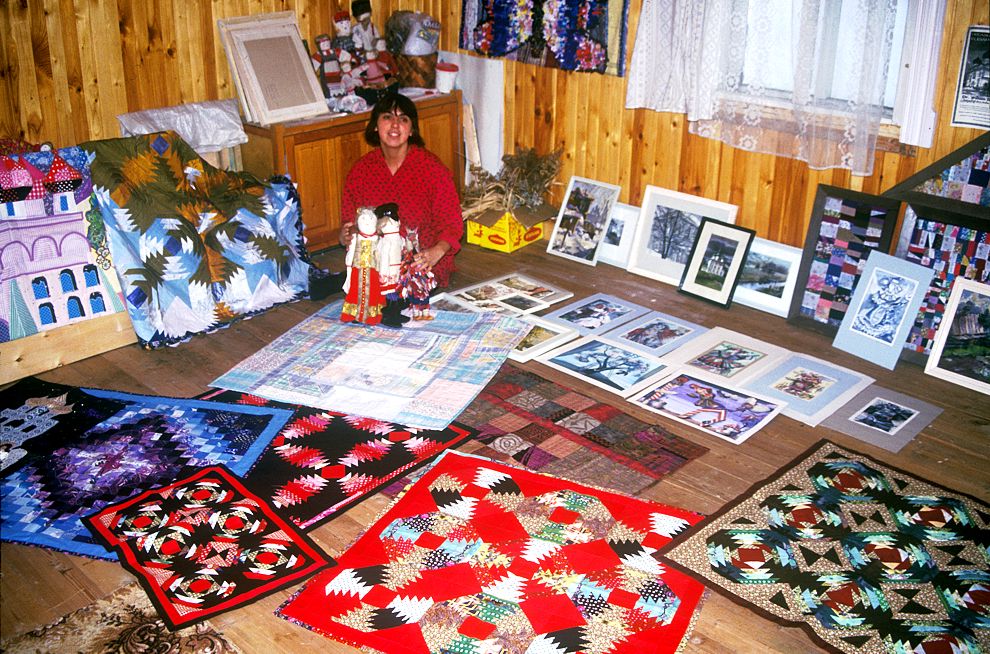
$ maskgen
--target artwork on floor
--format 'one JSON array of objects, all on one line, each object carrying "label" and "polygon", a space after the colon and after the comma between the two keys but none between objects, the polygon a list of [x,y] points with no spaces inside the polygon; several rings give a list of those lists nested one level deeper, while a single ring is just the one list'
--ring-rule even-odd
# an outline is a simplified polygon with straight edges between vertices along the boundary
[{"label": "artwork on floor", "polygon": [[676,286],[680,284],[685,267],[689,260],[702,220],[706,217],[731,224],[735,222],[738,207],[729,204],[653,186],[647,186],[634,235],[627,267],[627,271]]},{"label": "artwork on floor", "polygon": [[879,252],[874,252],[862,270],[858,284],[833,342],[833,346],[889,369],[893,369],[904,350],[904,345],[924,298],[927,294],[934,273],[931,269]]},{"label": "artwork on floor", "polygon": [[968,29],[961,58],[951,122],[953,127],[966,127],[986,130],[990,129],[990,100],[988,94],[987,54],[990,49],[990,27],[983,25],[973,25]]},{"label": "artwork on floor", "polygon": [[820,441],[768,479],[754,485],[717,513],[659,552],[675,566],[747,607],[783,625],[800,626],[820,644],[837,652],[977,652],[988,640],[986,587],[990,576],[985,551],[990,530],[990,506],[827,441]]},{"label": "artwork on floor", "polygon": [[786,318],[789,312],[801,263],[802,251],[795,247],[756,237],[752,242],[732,297],[735,302]]},{"label": "artwork on floor", "polygon": [[490,313],[437,312],[434,320],[407,324],[403,329],[341,323],[339,319],[341,300],[324,307],[212,382],[212,386],[276,400],[427,429],[445,429],[492,377],[518,342],[526,336],[530,326],[520,321]]},{"label": "artwork on floor", "polygon": [[728,329],[717,327],[709,330],[663,357],[662,362],[672,366],[682,366],[689,371],[695,371],[721,378],[725,383],[738,384],[759,374],[790,354],[788,350]]},{"label": "artwork on floor", "polygon": [[960,278],[956,278],[941,322],[934,340],[931,353],[925,368],[928,374],[990,395],[990,284]]},{"label": "artwork on floor", "polygon": [[576,301],[545,315],[545,319],[562,324],[577,330],[581,335],[599,334],[619,326],[648,312],[646,308],[610,295],[599,293]]},{"label": "artwork on floor", "polygon": [[517,652],[559,652],[584,650],[590,642],[608,644],[609,653],[675,653],[688,633],[704,587],[682,573],[670,571],[650,555],[701,518],[697,514],[449,451],[339,558],[338,566],[316,576],[276,611],[278,616],[341,642],[385,652],[479,651],[482,646]]},{"label": "artwork on floor", "polygon": [[85,521],[98,541],[116,552],[122,566],[137,577],[161,617],[173,629],[189,626],[205,619],[252,602],[301,581],[334,562],[305,535],[247,487],[224,466],[208,466],[165,486],[154,488],[89,515]]},{"label": "artwork on floor", "polygon": [[436,311],[449,311],[463,313],[475,312],[477,310],[466,302],[457,298],[450,293],[444,292],[431,296],[430,301],[431,310]]},{"label": "artwork on floor", "polygon": [[533,316],[528,316],[520,320],[530,325],[530,330],[509,354],[509,358],[518,362],[524,362],[577,338],[578,334],[577,330]]},{"label": "artwork on floor", "polygon": [[702,220],[689,258],[685,266],[679,286],[680,291],[725,307],[731,304],[733,293],[756,231],[715,220],[706,217]]},{"label": "artwork on floor", "polygon": [[[82,388],[81,393],[123,404],[123,408],[90,428],[75,425],[69,416],[60,432],[49,437],[27,440],[23,447],[28,450],[20,467],[0,480],[0,536],[1,540],[38,546],[96,558],[113,559],[114,555],[95,542],[81,521],[83,516],[153,487],[169,483],[204,466],[223,463],[236,474],[245,475],[293,414],[280,409],[141,395]],[[76,396],[68,386],[41,382],[49,387],[44,397],[55,398],[48,411],[65,397],[70,400]],[[62,405],[55,410],[73,411],[75,407]]]},{"label": "artwork on floor", "polygon": [[629,401],[641,407],[735,444],[740,444],[761,429],[781,411],[784,402],[763,397],[748,391],[735,388],[717,378],[689,372],[676,371],[670,375],[658,381],[653,381],[634,389],[628,397]]},{"label": "artwork on floor", "polygon": [[942,408],[907,395],[873,385],[867,388],[822,422],[821,427],[830,428],[891,452],[898,452],[942,412]]},{"label": "artwork on floor", "polygon": [[808,355],[794,353],[761,375],[742,383],[745,388],[785,404],[783,414],[814,427],[854,397],[873,382],[873,378]]},{"label": "artwork on floor", "polygon": [[627,267],[640,210],[639,207],[617,202],[611,213],[605,234],[599,247],[599,254],[598,263],[604,263],[624,269]]},{"label": "artwork on floor", "polygon": [[640,352],[658,357],[684,345],[707,331],[706,327],[660,312],[651,312],[637,319],[623,324],[605,332],[604,336]]},{"label": "artwork on floor", "polygon": [[538,359],[541,363],[562,371],[609,391],[624,396],[634,386],[661,373],[667,366],[658,358],[626,347],[620,343],[596,336],[589,336],[572,343],[566,344],[542,355]]},{"label": "artwork on floor", "polygon": [[512,295],[522,295],[547,304],[552,304],[572,297],[574,293],[519,273],[512,273],[450,292],[456,294],[472,301],[499,300]]},{"label": "artwork on floor", "polygon": [[547,252],[588,265],[595,265],[598,258],[599,245],[603,240],[611,211],[617,200],[622,187],[574,176],[570,181],[547,247]]},{"label": "artwork on floor", "polygon": [[900,204],[897,200],[819,184],[814,204],[795,290],[788,316],[788,320],[831,336],[838,328],[847,309],[864,263],[873,251],[889,252]]}]

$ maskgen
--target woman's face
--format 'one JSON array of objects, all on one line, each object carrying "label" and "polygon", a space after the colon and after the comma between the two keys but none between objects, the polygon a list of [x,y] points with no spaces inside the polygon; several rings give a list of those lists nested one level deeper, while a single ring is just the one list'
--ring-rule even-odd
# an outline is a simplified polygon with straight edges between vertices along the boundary
[{"label": "woman's face", "polygon": [[409,116],[402,113],[400,109],[394,107],[392,110],[384,112],[378,117],[377,124],[377,129],[380,141],[383,146],[392,147],[399,147],[407,144],[412,132],[412,122]]}]

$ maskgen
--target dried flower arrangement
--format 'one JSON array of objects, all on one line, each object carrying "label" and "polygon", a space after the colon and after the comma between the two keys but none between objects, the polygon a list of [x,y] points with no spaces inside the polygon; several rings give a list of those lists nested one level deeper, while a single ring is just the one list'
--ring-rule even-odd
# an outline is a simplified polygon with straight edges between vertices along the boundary
[{"label": "dried flower arrangement", "polygon": [[556,183],[556,177],[560,169],[561,149],[545,155],[538,155],[534,149],[524,149],[517,153],[505,155],[502,160],[503,165],[496,176],[477,166],[470,167],[473,181],[462,194],[462,212],[465,219],[470,220],[490,211],[500,213],[524,210],[541,213],[545,209],[547,194]]}]

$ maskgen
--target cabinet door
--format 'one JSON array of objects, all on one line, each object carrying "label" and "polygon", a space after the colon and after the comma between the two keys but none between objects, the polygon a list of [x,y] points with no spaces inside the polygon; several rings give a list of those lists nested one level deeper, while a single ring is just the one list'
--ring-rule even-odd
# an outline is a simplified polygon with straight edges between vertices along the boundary
[{"label": "cabinet door", "polygon": [[420,131],[428,149],[436,155],[451,171],[458,189],[462,191],[463,179],[463,168],[461,155],[461,140],[459,104],[452,103],[439,112],[425,112],[420,118]]}]

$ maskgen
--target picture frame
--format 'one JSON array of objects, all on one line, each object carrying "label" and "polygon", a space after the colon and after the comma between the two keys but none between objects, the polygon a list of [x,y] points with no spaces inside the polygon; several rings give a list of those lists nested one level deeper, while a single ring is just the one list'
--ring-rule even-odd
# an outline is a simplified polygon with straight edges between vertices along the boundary
[{"label": "picture frame", "polygon": [[925,369],[925,373],[990,395],[990,284],[958,277],[953,283],[943,318],[936,334]]},{"label": "picture frame", "polygon": [[642,353],[594,334],[566,344],[538,356],[536,360],[550,367],[561,371],[623,397],[628,394],[633,387],[647,380],[655,378],[668,367],[658,358]]},{"label": "picture frame", "polygon": [[820,184],[817,190],[804,246],[800,268],[787,320],[832,337],[837,331],[856,285],[863,263],[873,251],[889,252],[900,209],[900,200]]},{"label": "picture frame", "polygon": [[730,224],[735,222],[738,206],[650,185],[646,187],[630,250],[626,271],[675,286],[679,285],[703,218],[711,218]]},{"label": "picture frame", "polygon": [[662,357],[663,361],[690,374],[701,374],[731,384],[740,385],[791,354],[790,350],[722,327],[715,327]]},{"label": "picture frame", "polygon": [[753,240],[739,277],[732,299],[740,304],[786,318],[789,312],[801,265],[802,249],[758,237]]},{"label": "picture frame", "polygon": [[646,314],[649,310],[637,304],[606,294],[598,293],[569,304],[543,316],[546,320],[574,328],[583,336],[602,333]]},{"label": "picture frame", "polygon": [[691,254],[685,267],[678,288],[680,292],[700,298],[724,307],[729,307],[744,263],[756,231],[705,217],[701,222]]},{"label": "picture frame", "polygon": [[546,252],[587,265],[596,265],[599,254],[599,246],[604,237],[610,214],[621,190],[619,186],[572,175],[553,228]]},{"label": "picture frame", "polygon": [[703,375],[676,369],[673,373],[658,380],[648,382],[634,389],[626,398],[635,405],[733,444],[740,444],[755,434],[780,413],[785,406],[784,402],[764,397]]},{"label": "picture frame", "polygon": [[907,395],[874,385],[867,388],[822,422],[820,426],[835,430],[894,453],[898,452],[930,423],[942,413],[942,408]]},{"label": "picture frame", "polygon": [[520,321],[533,325],[528,333],[509,354],[509,358],[518,362],[526,362],[542,354],[565,344],[578,337],[578,332],[574,329],[533,316],[529,315],[520,317]]},{"label": "picture frame", "polygon": [[867,261],[853,295],[833,342],[833,347],[845,351],[889,369],[894,369],[904,349],[904,344],[918,314],[922,301],[928,292],[934,270],[879,252],[874,252]]},{"label": "picture frame", "polygon": [[637,223],[640,213],[640,208],[635,206],[623,203],[616,203],[612,210],[604,237],[599,247],[598,263],[604,263],[625,269],[628,263]]},{"label": "picture frame", "polygon": [[622,324],[607,331],[603,335],[627,347],[649,355],[660,357],[677,348],[681,347],[695,338],[707,332],[709,328],[660,312],[650,312],[636,319]]},{"label": "picture frame", "polygon": [[573,292],[554,286],[540,280],[518,273],[511,273],[458,289],[454,293],[472,296],[476,295],[480,298],[495,300],[514,294],[520,294],[525,295],[549,305],[568,299],[573,296]]},{"label": "picture frame", "polygon": [[990,26],[976,25],[968,28],[961,57],[951,120],[950,125],[954,127],[966,127],[986,130],[990,128],[990,100],[987,96],[986,87],[986,54],[990,48]]}]

